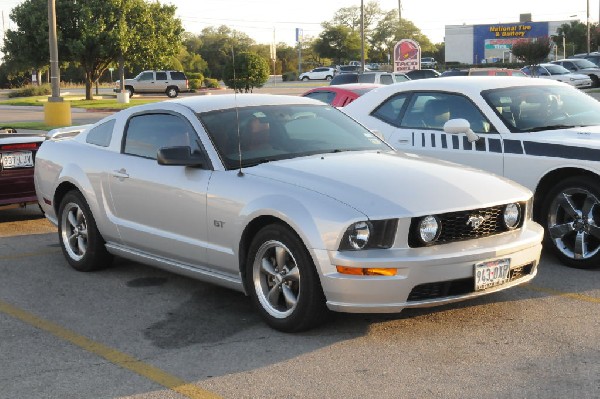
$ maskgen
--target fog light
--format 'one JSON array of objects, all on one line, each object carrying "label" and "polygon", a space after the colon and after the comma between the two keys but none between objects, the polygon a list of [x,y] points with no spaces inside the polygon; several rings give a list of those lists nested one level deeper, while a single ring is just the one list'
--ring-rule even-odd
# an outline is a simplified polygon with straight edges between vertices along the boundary
[{"label": "fog light", "polygon": [[515,228],[519,224],[521,217],[521,213],[519,204],[513,203],[506,205],[503,216],[503,221],[506,228],[510,230]]},{"label": "fog light", "polygon": [[430,244],[438,238],[440,231],[440,224],[438,219],[434,216],[427,216],[422,218],[418,226],[419,236],[423,243]]}]

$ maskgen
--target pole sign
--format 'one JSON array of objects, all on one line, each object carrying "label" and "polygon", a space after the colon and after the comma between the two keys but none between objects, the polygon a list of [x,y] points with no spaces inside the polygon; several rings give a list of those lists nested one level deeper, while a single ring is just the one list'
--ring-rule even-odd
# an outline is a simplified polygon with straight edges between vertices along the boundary
[{"label": "pole sign", "polygon": [[421,49],[419,44],[415,41],[411,39],[402,39],[394,46],[394,72],[407,72],[411,70],[420,69]]}]

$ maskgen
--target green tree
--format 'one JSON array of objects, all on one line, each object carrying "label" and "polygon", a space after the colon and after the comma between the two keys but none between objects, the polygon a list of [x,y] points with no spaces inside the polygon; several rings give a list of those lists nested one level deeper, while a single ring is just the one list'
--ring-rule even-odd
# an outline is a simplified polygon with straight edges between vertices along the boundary
[{"label": "green tree", "polygon": [[255,44],[254,40],[245,34],[231,29],[224,25],[217,28],[213,27],[208,27],[203,29],[198,37],[202,43],[199,53],[207,63],[208,67],[207,75],[217,79],[223,79],[225,65],[231,62],[232,57],[234,52],[237,59],[237,54],[247,51],[251,46]]},{"label": "green tree", "polygon": [[563,36],[565,39],[565,47],[564,51],[567,56],[579,53],[583,53],[587,52],[587,25],[579,21],[571,21],[570,23],[564,24],[557,28],[557,36],[553,37],[554,42],[562,47],[563,41]]},{"label": "green tree", "polygon": [[233,88],[237,92],[252,92],[255,87],[262,87],[269,77],[269,68],[268,61],[264,58],[255,53],[249,52],[243,52],[235,55],[235,62],[228,62],[225,67],[223,80],[227,87]]},{"label": "green tree", "polygon": [[321,57],[332,59],[337,63],[342,63],[349,60],[358,60],[361,56],[361,40],[359,32],[353,31],[351,28],[344,25],[332,25],[329,23],[323,23],[324,30],[315,41],[313,47],[316,53]]},{"label": "green tree", "polygon": [[512,54],[519,59],[524,61],[528,65],[535,65],[546,59],[551,50],[550,41],[549,37],[546,36],[535,38],[531,41],[527,40],[522,40],[512,45]]},{"label": "green tree", "polygon": [[[80,1],[58,0],[56,4],[58,44],[60,62],[75,62],[83,68],[85,74],[86,98],[91,100],[93,83],[98,80],[103,73],[122,56],[128,65],[143,64],[148,68],[159,68],[170,64],[179,50],[183,30],[180,19],[174,18],[176,7],[168,5],[162,5],[158,2],[150,3],[143,0],[92,0]],[[7,30],[3,50],[6,60],[20,66],[26,65],[39,70],[41,62],[49,63],[47,0],[26,0],[11,11],[11,18],[18,27],[15,31]]]}]

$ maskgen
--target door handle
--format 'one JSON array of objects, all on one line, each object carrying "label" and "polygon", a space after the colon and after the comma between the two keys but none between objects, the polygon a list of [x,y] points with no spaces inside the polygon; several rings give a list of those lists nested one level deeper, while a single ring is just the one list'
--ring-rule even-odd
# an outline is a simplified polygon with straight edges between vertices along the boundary
[{"label": "door handle", "polygon": [[115,177],[121,180],[128,178],[129,178],[129,175],[124,168],[121,168],[121,169],[113,171],[113,177]]}]

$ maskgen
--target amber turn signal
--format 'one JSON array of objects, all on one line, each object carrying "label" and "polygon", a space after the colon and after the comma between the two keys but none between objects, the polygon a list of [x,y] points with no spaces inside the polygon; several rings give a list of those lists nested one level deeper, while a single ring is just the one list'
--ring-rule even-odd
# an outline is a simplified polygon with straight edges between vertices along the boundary
[{"label": "amber turn signal", "polygon": [[397,269],[393,268],[363,268],[340,266],[336,266],[337,271],[342,274],[355,275],[381,276],[395,276],[397,273]]}]

